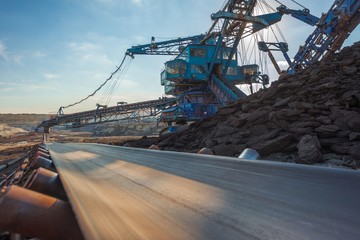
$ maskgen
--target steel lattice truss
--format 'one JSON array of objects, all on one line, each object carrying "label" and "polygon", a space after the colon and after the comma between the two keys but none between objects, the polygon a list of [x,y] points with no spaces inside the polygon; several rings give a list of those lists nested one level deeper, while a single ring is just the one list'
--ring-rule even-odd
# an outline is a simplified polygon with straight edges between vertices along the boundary
[{"label": "steel lattice truss", "polygon": [[173,98],[161,98],[161,99],[122,105],[88,111],[71,114],[58,115],[49,120],[43,121],[38,127],[50,128],[50,127],[58,125],[64,125],[74,127],[81,127],[87,125],[109,122],[122,120],[137,119],[147,117],[156,116],[166,107],[172,104],[174,100]]},{"label": "steel lattice truss", "polygon": [[360,22],[360,0],[336,0],[328,12],[322,16],[320,20],[317,24],[317,27],[311,35],[306,40],[304,45],[300,47],[299,51],[294,58],[294,60],[289,69],[288,72],[292,73],[305,68],[305,67],[330,56],[341,48],[342,44],[349,35],[357,26]]}]

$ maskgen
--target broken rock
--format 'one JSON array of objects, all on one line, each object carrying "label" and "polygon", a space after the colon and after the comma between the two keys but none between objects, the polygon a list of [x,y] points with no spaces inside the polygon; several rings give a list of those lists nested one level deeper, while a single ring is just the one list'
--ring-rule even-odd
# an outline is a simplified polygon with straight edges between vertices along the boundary
[{"label": "broken rock", "polygon": [[291,134],[285,134],[285,135],[277,137],[277,138],[265,141],[254,145],[255,146],[249,146],[251,147],[260,153],[262,156],[267,155],[274,152],[279,152],[285,148],[293,143],[295,139],[293,135]]},{"label": "broken rock", "polygon": [[300,140],[298,144],[297,145],[298,150],[298,154],[300,162],[309,163],[307,164],[314,163],[319,163],[323,161],[323,156],[320,150],[321,148],[319,141],[318,141],[317,137],[309,135],[304,135]]}]

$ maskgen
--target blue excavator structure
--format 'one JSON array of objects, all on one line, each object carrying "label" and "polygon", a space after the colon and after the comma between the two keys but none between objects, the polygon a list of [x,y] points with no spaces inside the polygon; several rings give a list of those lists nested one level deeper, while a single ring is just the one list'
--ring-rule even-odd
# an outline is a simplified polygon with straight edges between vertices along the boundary
[{"label": "blue excavator structure", "polygon": [[[346,38],[360,22],[360,0],[336,0],[330,10],[320,18],[311,15],[309,10],[305,8],[301,10],[292,10],[281,4],[276,12],[254,16],[254,10],[258,0],[228,0],[221,10],[211,15],[213,23],[208,32],[205,34],[159,42],[153,37],[150,44],[134,46],[127,50],[126,55],[132,58],[136,55],[175,55],[175,58],[165,63],[165,67],[161,74],[161,84],[165,90],[165,94],[173,97],[164,99],[149,101],[156,111],[150,111],[157,114],[161,112],[160,121],[166,122],[170,125],[175,122],[180,123],[200,120],[215,114],[219,108],[236,101],[246,96],[236,85],[243,84],[262,83],[265,87],[269,82],[269,77],[261,73],[257,64],[239,65],[238,59],[239,55],[238,48],[241,39],[260,31],[280,21],[285,14],[298,19],[316,28],[296,54],[293,61],[287,54],[288,48],[287,43],[281,42],[273,43],[259,41],[258,46],[261,51],[267,52],[270,59],[273,63],[279,74],[292,74],[321,59],[329,56],[338,50]],[[113,120],[117,119],[111,115],[122,116],[122,108],[114,107],[110,109],[103,109],[72,114],[62,114],[52,119],[43,122],[39,127],[44,127],[45,131],[51,126],[63,124],[71,124],[75,127],[102,122],[105,116]],[[278,67],[272,51],[281,51],[289,65],[288,69],[285,73]],[[137,111],[141,110],[135,103],[132,109]],[[101,118],[98,116],[101,111]]]},{"label": "blue excavator structure", "polygon": [[[266,85],[270,82],[268,76],[260,73],[259,66],[255,64],[238,66],[238,60],[237,49],[240,39],[270,26],[280,21],[284,13],[313,26],[318,25],[313,33],[307,40],[292,62],[287,54],[288,47],[286,43],[271,43],[259,42],[260,50],[266,51],[276,67],[276,62],[272,55],[270,46],[275,46],[282,52],[289,65],[288,73],[293,73],[298,70],[317,61],[324,54],[329,54],[339,49],[335,44],[349,34],[358,24],[360,1],[336,1],[328,12],[321,19],[310,14],[309,9],[295,10],[289,9],[284,5],[280,5],[275,13],[255,16],[252,15],[257,1],[228,1],[224,8],[211,16],[214,22],[207,34],[156,43],[154,37],[151,44],[133,47],[126,51],[131,56],[138,54],[144,54],[148,55],[161,54],[178,55],[175,59],[165,63],[165,68],[161,74],[161,84],[165,89],[165,94],[176,96],[177,100],[176,104],[162,111],[161,120],[169,122],[183,121],[194,121],[214,115],[219,107],[226,105],[246,96],[236,85],[241,84],[261,83]],[[219,21],[223,21],[219,30],[215,28]],[[169,49],[169,45],[178,49]],[[345,23],[349,25],[344,28]]]}]

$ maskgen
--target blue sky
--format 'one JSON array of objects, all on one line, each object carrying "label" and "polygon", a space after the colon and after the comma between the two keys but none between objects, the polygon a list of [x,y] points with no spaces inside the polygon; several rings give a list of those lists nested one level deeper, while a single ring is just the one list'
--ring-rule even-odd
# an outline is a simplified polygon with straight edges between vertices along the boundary
[{"label": "blue sky", "polygon": [[[191,36],[206,32],[211,25],[210,14],[220,9],[225,0],[83,0],[0,0],[0,113],[54,113],[60,107],[77,101],[91,93],[110,75],[120,63],[127,48],[139,44],[149,43],[152,35],[159,41],[170,38]],[[157,56],[136,56],[127,71],[121,79],[117,91],[109,105],[113,105],[118,101],[134,102],[155,99],[163,95],[163,89],[160,85],[160,73],[164,63],[171,57]],[[285,16],[280,26],[290,46],[289,57],[294,55],[298,47],[314,29],[290,17]],[[312,13],[319,16],[331,6],[333,1],[318,1],[310,4],[304,1],[299,1],[308,7]],[[101,93],[77,107],[67,109],[66,112],[72,112],[93,109],[101,97]],[[357,29],[347,41],[347,45],[359,40],[359,29]],[[290,7],[299,9],[289,1],[283,0]],[[267,1],[273,5],[277,4],[273,1]]]}]

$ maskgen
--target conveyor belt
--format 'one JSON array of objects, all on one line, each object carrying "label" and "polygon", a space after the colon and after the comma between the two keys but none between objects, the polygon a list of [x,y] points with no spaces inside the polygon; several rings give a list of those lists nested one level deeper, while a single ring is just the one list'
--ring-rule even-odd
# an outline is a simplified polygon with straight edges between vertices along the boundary
[{"label": "conveyor belt", "polygon": [[[49,128],[58,125],[70,125],[73,127],[81,127],[87,125],[100,123],[117,121],[121,120],[132,119],[142,117],[156,116],[160,111],[173,102],[176,98],[160,98],[160,99],[134,103],[115,106],[97,109],[88,111],[69,114],[59,115],[55,117],[48,120],[43,121],[37,128]],[[47,132],[48,130],[44,131]]]},{"label": "conveyor belt", "polygon": [[48,145],[50,152],[81,228],[86,239],[360,239],[360,172],[347,170],[260,161],[246,161],[233,158],[139,149],[93,144],[62,144],[54,143]]}]

